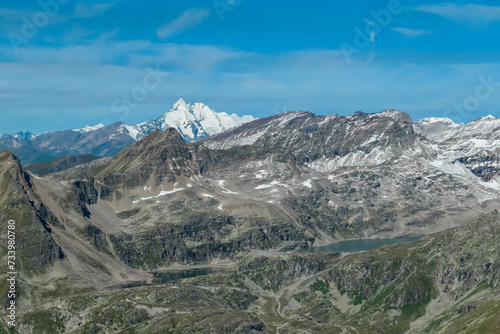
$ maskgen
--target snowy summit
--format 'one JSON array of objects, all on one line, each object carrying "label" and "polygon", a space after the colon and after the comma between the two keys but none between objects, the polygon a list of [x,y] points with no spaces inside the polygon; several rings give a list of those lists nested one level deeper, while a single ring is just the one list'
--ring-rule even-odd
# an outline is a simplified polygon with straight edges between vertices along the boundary
[{"label": "snowy summit", "polygon": [[218,113],[211,109],[203,103],[199,103],[187,104],[182,98],[173,105],[171,110],[158,118],[137,126],[141,128],[140,132],[147,134],[153,129],[159,129],[163,131],[167,128],[172,127],[178,130],[186,141],[188,142],[205,138],[212,135],[237,126],[255,119],[251,116],[244,116],[240,117],[234,113],[230,115],[224,112]]}]

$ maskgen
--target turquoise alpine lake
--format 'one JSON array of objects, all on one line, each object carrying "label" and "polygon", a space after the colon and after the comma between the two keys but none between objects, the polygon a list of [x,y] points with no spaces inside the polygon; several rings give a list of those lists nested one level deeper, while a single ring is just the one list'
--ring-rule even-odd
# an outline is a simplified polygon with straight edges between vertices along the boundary
[{"label": "turquoise alpine lake", "polygon": [[386,239],[365,239],[347,240],[322,246],[312,247],[302,249],[307,252],[315,253],[322,252],[352,252],[367,251],[387,245],[400,244],[419,240],[424,236],[415,236],[411,237],[405,237]]}]

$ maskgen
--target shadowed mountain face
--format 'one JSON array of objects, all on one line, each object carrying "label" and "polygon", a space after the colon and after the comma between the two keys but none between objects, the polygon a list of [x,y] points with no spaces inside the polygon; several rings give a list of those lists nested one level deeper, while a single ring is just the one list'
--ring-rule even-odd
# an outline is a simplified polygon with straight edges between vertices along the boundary
[{"label": "shadowed mountain face", "polygon": [[101,158],[90,154],[85,155],[67,156],[59,158],[55,160],[47,162],[42,162],[28,165],[24,168],[31,172],[40,175],[44,175],[57,172],[63,171],[68,169],[82,164],[91,162]]},{"label": "shadowed mountain face", "polygon": [[[477,156],[489,156],[490,167],[497,157],[494,119],[484,119],[451,128],[438,140],[423,134],[437,123],[413,123],[407,114],[389,111],[377,114],[365,114],[318,116],[307,112],[287,113],[250,122],[197,142],[187,143],[176,129],[156,130],[115,155],[38,178],[26,172],[12,154],[2,150],[2,175],[13,175],[1,183],[2,189],[21,189],[19,193],[8,190],[0,203],[6,210],[3,218],[26,216],[23,210],[32,211],[35,218],[30,224],[39,229],[36,247],[43,250],[30,258],[39,265],[34,273],[22,269],[21,278],[26,287],[25,304],[26,333],[49,325],[53,333],[131,330],[140,333],[220,331],[281,333],[338,332],[365,333],[446,332],[447,326],[463,333],[461,315],[471,320],[475,310],[487,315],[471,328],[493,330],[497,325],[498,267],[498,213],[487,214],[500,205],[496,168],[483,168],[479,174]],[[430,235],[415,243],[387,247],[369,252],[349,255],[329,254],[304,254],[301,248],[348,239],[423,235]],[[196,265],[225,271],[184,280],[180,286],[140,286],[165,270],[182,269]],[[49,313],[57,315],[42,325],[39,320]],[[26,198],[26,208],[15,205],[17,198]],[[43,309],[31,302],[44,299]],[[123,290],[129,283],[140,287]]]}]

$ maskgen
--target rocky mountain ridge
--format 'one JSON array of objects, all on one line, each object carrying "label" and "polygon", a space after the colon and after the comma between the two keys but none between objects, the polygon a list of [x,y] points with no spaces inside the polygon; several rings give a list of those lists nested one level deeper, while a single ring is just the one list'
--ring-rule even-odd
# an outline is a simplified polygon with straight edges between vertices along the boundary
[{"label": "rocky mountain ridge", "polygon": [[88,126],[81,129],[35,134],[28,132],[23,132],[7,135],[0,135],[0,149],[9,149],[19,157],[23,165],[48,161],[65,156],[73,155],[90,154],[103,157],[113,156],[132,143],[144,137],[156,129],[163,131],[171,126],[179,131],[185,140],[189,142],[198,140],[255,119],[251,116],[244,116],[240,117],[235,114],[229,115],[223,112],[218,113],[201,103],[188,104],[181,98],[174,105],[171,110],[156,119],[135,125],[130,125],[120,122],[105,126],[101,124],[92,127]]},{"label": "rocky mountain ridge", "polygon": [[[201,227],[209,221],[200,218],[201,211],[212,220],[221,243],[227,242],[224,257],[241,250],[232,243],[245,244],[249,241],[240,240],[256,233],[264,238],[260,246],[286,248],[360,237],[390,237],[425,234],[456,226],[467,219],[495,208],[499,202],[495,171],[478,177],[455,159],[448,163],[461,168],[453,169],[439,159],[449,151],[436,149],[436,144],[414,131],[415,125],[407,114],[393,111],[377,114],[364,114],[320,116],[305,112],[287,113],[254,121],[194,143],[186,143],[175,129],[156,131],[108,160],[53,175],[47,178],[59,182],[76,181],[75,175],[87,179],[103,201],[117,212],[112,218],[131,215],[130,224],[140,217],[150,220],[148,226],[162,224],[164,214],[170,216],[180,233],[197,225]],[[237,225],[250,219],[257,226],[266,223],[274,235],[279,231],[278,239],[271,241],[271,233]],[[145,242],[138,239],[130,243],[132,248],[127,251],[128,261],[133,261],[129,256],[150,256],[150,252],[142,253],[138,244]],[[221,255],[218,250],[213,254],[214,235],[207,239],[201,238],[202,244],[193,245],[212,248],[205,260]],[[163,246],[156,251],[155,261],[163,261],[167,245],[162,241]],[[193,252],[188,243],[176,254],[185,260],[183,252]],[[215,216],[230,217],[231,224],[223,226]],[[150,237],[147,227],[143,227],[146,239]],[[191,219],[189,226],[182,222],[187,218]],[[290,224],[283,230],[283,221]],[[187,206],[197,210],[180,209]]]}]

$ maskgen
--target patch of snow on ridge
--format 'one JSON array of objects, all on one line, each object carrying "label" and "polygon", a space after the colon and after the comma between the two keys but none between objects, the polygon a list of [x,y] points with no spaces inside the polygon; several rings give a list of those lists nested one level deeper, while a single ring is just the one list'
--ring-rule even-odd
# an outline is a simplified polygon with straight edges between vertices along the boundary
[{"label": "patch of snow on ridge", "polygon": [[173,190],[167,191],[163,190],[163,186],[162,189],[159,194],[155,196],[145,197],[144,197],[139,200],[133,201],[133,204],[135,204],[141,201],[158,198],[159,197],[174,193],[180,191],[185,190],[182,188],[174,188]]},{"label": "patch of snow on ridge", "polygon": [[279,120],[280,121],[277,127],[281,127],[290,121],[294,119],[299,117],[304,116],[305,113],[301,112],[287,112],[289,113],[285,113]]},{"label": "patch of snow on ridge", "polygon": [[230,194],[238,194],[235,192],[231,191],[224,187],[225,181],[226,180],[219,180],[218,182],[219,186],[223,189],[223,193]]},{"label": "patch of snow on ridge", "polygon": [[94,126],[89,126],[87,125],[84,127],[80,129],[75,129],[71,131],[74,131],[84,133],[97,130],[106,126],[102,124],[99,124]]},{"label": "patch of snow on ridge", "polygon": [[271,188],[276,185],[281,185],[279,181],[273,180],[275,181],[273,181],[269,184],[263,184],[256,187],[255,190],[266,189]]},{"label": "patch of snow on ridge", "polygon": [[255,190],[258,190],[271,188],[274,187],[270,184],[262,184],[264,185],[260,185],[255,188]]},{"label": "patch of snow on ridge", "polygon": [[359,146],[365,146],[371,143],[377,141],[379,138],[383,137],[383,132],[382,134],[378,135],[380,134],[375,134],[373,135],[363,143]]},{"label": "patch of snow on ridge", "polygon": [[461,163],[457,162],[452,163],[444,161],[439,160],[428,163],[430,164],[430,165],[435,167],[444,172],[469,179],[476,179],[477,177],[467,168]]},{"label": "patch of snow on ridge", "polygon": [[260,138],[265,135],[266,131],[265,130],[261,131],[253,131],[249,133],[248,131],[241,134],[239,134],[232,139],[227,141],[223,141],[219,142],[215,141],[208,141],[206,144],[208,148],[215,149],[229,149],[233,147],[239,146],[252,145]]},{"label": "patch of snow on ridge", "polygon": [[489,146],[487,145],[488,141],[489,140],[481,139],[472,138],[471,141],[474,145],[475,147],[480,148],[488,148]]},{"label": "patch of snow on ridge", "polygon": [[426,118],[420,119],[414,122],[417,124],[425,125],[428,124],[437,123],[441,123],[451,127],[456,127],[460,125],[458,124],[449,118],[427,117],[429,118]]},{"label": "patch of snow on ridge", "polygon": [[303,182],[303,185],[309,188],[312,188],[311,179],[307,179],[307,180]]},{"label": "patch of snow on ridge", "polygon": [[136,141],[140,139],[140,135],[141,135],[140,131],[138,130],[136,126],[126,125],[124,126],[130,136]]},{"label": "patch of snow on ridge", "polygon": [[308,164],[307,166],[312,169],[321,172],[326,172],[334,170],[341,167],[351,166],[371,166],[378,165],[394,157],[394,154],[387,149],[383,150],[377,147],[367,154],[361,151],[352,152],[342,157],[338,156],[334,158],[327,158],[323,157],[320,159]]},{"label": "patch of snow on ridge", "polygon": [[176,188],[178,189],[169,190],[171,191],[166,191],[162,190],[158,196],[155,197],[158,197],[163,196],[174,193],[180,191],[184,190],[184,188]]}]

